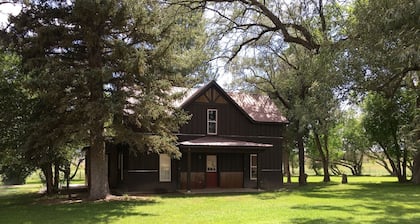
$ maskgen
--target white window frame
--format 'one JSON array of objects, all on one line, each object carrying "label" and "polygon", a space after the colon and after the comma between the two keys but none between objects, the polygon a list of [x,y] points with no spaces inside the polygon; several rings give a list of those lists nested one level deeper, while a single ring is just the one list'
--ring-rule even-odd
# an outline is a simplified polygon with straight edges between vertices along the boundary
[{"label": "white window frame", "polygon": [[[217,121],[218,119],[218,113],[217,109],[207,109],[207,134],[212,135],[217,135],[218,129]],[[212,112],[215,111],[216,115],[216,119],[214,120],[209,120],[209,116],[210,112]],[[210,123],[214,123],[215,125],[215,131],[214,133],[210,132],[209,127],[210,129]]]},{"label": "white window frame", "polygon": [[[250,180],[257,180],[258,176],[258,155],[256,154],[250,154]],[[255,165],[252,164],[252,158],[255,157],[256,157],[257,164]],[[257,177],[253,177],[252,174],[253,167],[255,170],[256,168],[256,173]]]},{"label": "white window frame", "polygon": [[[159,181],[162,182],[171,182],[171,159],[169,155],[165,154],[159,154]],[[167,176],[166,175],[162,175],[165,173],[164,172],[169,172]],[[169,164],[165,164],[165,162],[167,163]],[[163,166],[164,165],[166,166]]]}]

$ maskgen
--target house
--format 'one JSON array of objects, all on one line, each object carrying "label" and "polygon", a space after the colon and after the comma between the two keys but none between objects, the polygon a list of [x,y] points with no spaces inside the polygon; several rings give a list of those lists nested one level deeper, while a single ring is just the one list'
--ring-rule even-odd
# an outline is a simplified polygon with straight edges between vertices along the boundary
[{"label": "house", "polygon": [[111,145],[107,147],[109,168],[108,173],[110,187],[122,189],[126,191],[170,192],[182,189],[189,190],[205,188],[254,188],[273,189],[281,187],[283,183],[282,166],[282,137],[287,121],[281,114],[274,103],[267,96],[238,93],[226,93],[214,80],[201,88],[191,90],[184,99],[177,104],[192,116],[191,120],[179,130],[178,137],[178,146],[182,154],[181,159],[172,159],[168,155],[151,153],[137,154],[130,152],[125,145]]}]

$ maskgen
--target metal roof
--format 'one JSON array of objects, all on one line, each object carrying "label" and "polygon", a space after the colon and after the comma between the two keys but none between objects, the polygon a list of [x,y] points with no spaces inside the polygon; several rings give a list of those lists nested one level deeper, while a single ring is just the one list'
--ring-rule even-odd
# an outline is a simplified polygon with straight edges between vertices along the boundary
[{"label": "metal roof", "polygon": [[251,148],[271,148],[274,146],[271,144],[267,144],[251,142],[235,140],[213,136],[207,136],[205,137],[199,138],[192,140],[184,141],[179,143],[180,146],[195,147],[232,147]]},{"label": "metal roof", "polygon": [[234,103],[237,107],[253,120],[257,122],[287,123],[287,120],[282,114],[273,100],[271,100],[269,96],[260,94],[241,93],[233,92],[227,92],[220,87],[215,81],[211,81],[211,82],[199,88],[186,89],[178,88],[174,92],[184,92],[184,97],[176,102],[174,106],[183,107],[191,103],[208,89],[212,86],[221,91],[224,96],[230,101]]},{"label": "metal roof", "polygon": [[253,120],[260,122],[277,122],[286,123],[287,119],[282,115],[277,106],[267,95],[254,94],[240,93],[227,93]]}]

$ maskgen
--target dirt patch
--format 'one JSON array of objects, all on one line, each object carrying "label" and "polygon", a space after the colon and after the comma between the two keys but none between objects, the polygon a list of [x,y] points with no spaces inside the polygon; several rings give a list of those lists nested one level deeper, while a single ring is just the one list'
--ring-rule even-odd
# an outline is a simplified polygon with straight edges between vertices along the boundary
[{"label": "dirt patch", "polygon": [[72,194],[70,199],[68,195],[60,195],[48,196],[44,195],[40,197],[36,200],[35,201],[36,204],[51,205],[66,204],[72,204],[90,202],[102,202],[123,201],[128,201],[151,202],[155,202],[155,199],[149,196],[138,196],[124,195],[120,196],[114,195],[109,195],[104,199],[93,201],[88,199],[88,194],[86,193],[81,193],[77,194]]}]

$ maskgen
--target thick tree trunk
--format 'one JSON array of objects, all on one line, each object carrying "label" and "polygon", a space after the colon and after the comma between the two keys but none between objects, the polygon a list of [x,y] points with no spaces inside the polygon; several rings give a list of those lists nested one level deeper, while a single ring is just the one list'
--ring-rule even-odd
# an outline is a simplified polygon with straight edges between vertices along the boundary
[{"label": "thick tree trunk", "polygon": [[420,152],[417,152],[414,157],[413,165],[413,169],[412,182],[415,184],[420,184]]},{"label": "thick tree trunk", "polygon": [[306,173],[305,172],[305,157],[304,159],[305,154],[304,149],[303,134],[299,131],[298,130],[297,137],[297,142],[299,154],[299,185],[306,185],[307,177]]},{"label": "thick tree trunk", "polygon": [[52,164],[46,164],[41,167],[43,173],[45,177],[46,185],[46,193],[48,194],[52,194],[53,192],[53,177]]},{"label": "thick tree trunk", "polygon": [[91,128],[91,132],[90,165],[90,175],[89,198],[91,200],[95,200],[102,199],[106,198],[109,193],[108,179],[107,174],[107,168],[105,148],[105,143],[103,133],[103,129],[104,127],[103,122],[97,121],[98,122],[93,122],[96,126]]}]

